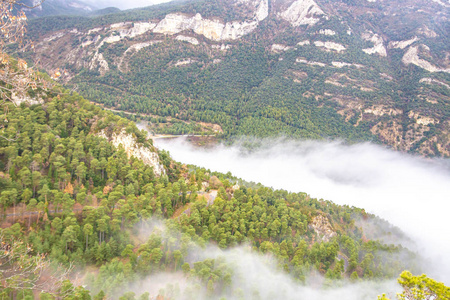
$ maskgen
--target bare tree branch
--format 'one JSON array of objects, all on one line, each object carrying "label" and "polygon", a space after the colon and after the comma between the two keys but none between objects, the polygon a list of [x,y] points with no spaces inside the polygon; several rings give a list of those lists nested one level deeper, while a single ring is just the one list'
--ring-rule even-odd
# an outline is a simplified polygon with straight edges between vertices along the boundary
[{"label": "bare tree branch", "polygon": [[54,295],[58,295],[63,284],[68,278],[73,269],[73,264],[66,267],[59,265],[55,267],[50,265],[49,261],[44,254],[40,254],[32,255],[33,249],[28,245],[14,239],[9,241],[0,234],[0,288],[10,288],[14,290],[22,290],[27,289],[45,292]]},{"label": "bare tree branch", "polygon": [[18,140],[18,135],[16,135],[16,137],[14,139],[8,138],[4,136],[0,135],[0,138],[10,142],[14,142]]},{"label": "bare tree branch", "polygon": [[[25,50],[24,41],[27,18],[24,11],[15,9],[16,6],[25,7],[31,9],[42,4],[42,1],[35,5],[29,6],[17,0],[0,0],[0,108],[5,116],[5,124],[7,120],[8,105],[17,106],[23,102],[34,104],[41,102],[36,96],[30,97],[30,92],[37,93],[47,91],[54,85],[37,75],[34,66],[29,66],[25,60],[21,59],[14,59],[6,53],[7,46],[14,44],[19,45],[19,50]],[[13,139],[0,135],[0,138],[10,141],[14,141]],[[55,73],[52,78],[60,77]]]},{"label": "bare tree branch", "polygon": [[26,4],[16,0],[0,0],[1,1],[9,3],[11,5],[23,7],[30,9],[33,9],[40,6],[45,0],[40,1],[32,6],[30,6]]}]

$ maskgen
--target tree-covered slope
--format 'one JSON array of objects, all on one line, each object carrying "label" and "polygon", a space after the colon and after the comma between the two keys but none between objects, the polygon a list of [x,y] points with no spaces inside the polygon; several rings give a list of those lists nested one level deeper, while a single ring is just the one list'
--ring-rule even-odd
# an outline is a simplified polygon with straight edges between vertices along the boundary
[{"label": "tree-covered slope", "polygon": [[[2,244],[12,248],[19,240],[29,245],[28,255],[43,255],[53,263],[74,264],[78,274],[88,274],[83,281],[94,294],[105,295],[114,300],[133,287],[127,284],[162,271],[176,275],[193,284],[189,290],[192,295],[203,295],[207,298],[235,295],[239,285],[237,266],[221,257],[206,258],[199,254],[207,245],[214,245],[219,249],[232,249],[241,245],[273,257],[281,271],[303,282],[311,273],[318,272],[328,280],[391,278],[404,269],[416,268],[416,255],[397,245],[385,245],[380,241],[367,239],[362,229],[356,226],[354,220],[369,220],[376,218],[360,209],[336,205],[329,201],[313,199],[304,193],[290,193],[240,181],[234,177],[191,166],[184,166],[171,160],[167,153],[159,151],[156,162],[136,158],[144,151],[148,151],[146,157],[157,151],[142,131],[138,131],[134,124],[88,102],[80,96],[56,89],[39,104],[8,105],[7,119],[2,120],[2,136],[0,145],[0,172],[1,234]],[[13,281],[25,282],[21,276],[2,281],[0,294],[38,296],[32,285],[12,285]],[[46,291],[56,295],[71,294],[72,299],[90,299],[88,292],[73,288],[66,282],[58,291]],[[170,286],[164,290],[150,291],[177,297]],[[151,230],[156,219],[165,224],[162,230]],[[163,164],[165,168],[158,173],[159,164]],[[3,114],[7,106],[2,106]]]},{"label": "tree-covered slope", "polygon": [[[401,5],[395,1],[360,2],[345,1],[195,1],[167,4],[123,12],[94,18],[62,17],[34,20],[29,33],[36,42],[36,53],[30,55],[40,60],[47,71],[64,70],[61,80],[71,86],[76,86],[81,94],[109,107],[140,114],[141,119],[151,121],[155,130],[174,133],[195,132],[194,126],[179,126],[188,122],[206,122],[221,125],[225,137],[247,135],[263,137],[281,135],[299,138],[341,138],[353,141],[368,140],[382,142],[395,149],[420,153],[424,155],[449,156],[449,92],[448,4],[429,0],[411,1]],[[166,129],[173,122],[173,130]],[[159,121],[168,122],[164,127]]]}]

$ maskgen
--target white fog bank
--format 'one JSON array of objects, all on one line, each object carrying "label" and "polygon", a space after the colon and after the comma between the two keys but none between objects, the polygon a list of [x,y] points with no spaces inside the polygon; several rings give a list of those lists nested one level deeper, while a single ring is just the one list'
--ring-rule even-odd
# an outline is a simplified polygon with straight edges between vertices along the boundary
[{"label": "white fog bank", "polygon": [[401,289],[395,280],[378,282],[361,281],[354,283],[342,282],[338,286],[325,283],[325,279],[319,275],[309,277],[305,285],[295,281],[289,275],[277,270],[275,261],[270,257],[257,254],[241,247],[223,251],[215,247],[211,246],[204,250],[196,253],[197,257],[203,259],[213,258],[220,259],[233,269],[233,274],[231,283],[227,294],[212,295],[207,293],[204,287],[200,288],[199,282],[192,278],[186,278],[181,272],[173,273],[159,273],[135,282],[127,288],[133,291],[138,295],[148,291],[153,297],[162,288],[166,288],[170,285],[174,286],[179,290],[178,295],[174,295],[174,299],[181,300],[212,300],[227,299],[231,300],[248,299],[271,300],[331,300],[335,299],[356,300],[376,300],[378,296],[385,292],[392,300]]},{"label": "white fog bank", "polygon": [[294,192],[305,192],[314,197],[330,200],[336,203],[360,207],[385,219],[401,229],[417,242],[420,253],[432,261],[426,271],[428,275],[449,285],[450,283],[450,160],[427,160],[399,153],[367,143],[348,146],[338,142],[291,142],[282,140],[266,142],[266,146],[248,155],[239,146],[229,147],[218,147],[207,150],[195,148],[179,139],[175,140],[156,139],[155,145],[168,151],[175,160],[204,167],[213,171],[228,172],[247,181],[254,181],[278,189],[283,189]]},{"label": "white fog bank", "polygon": [[[283,271],[281,271],[276,259],[271,255],[254,252],[249,245],[242,245],[234,248],[223,250],[219,248],[214,244],[209,244],[205,247],[201,247],[192,242],[187,248],[187,255],[185,259],[192,267],[195,262],[210,259],[215,259],[215,264],[223,273],[232,270],[229,285],[222,291],[220,287],[212,294],[206,291],[205,282],[201,283],[196,277],[185,277],[182,271],[171,273],[160,272],[133,282],[124,290],[130,290],[139,295],[147,291],[154,300],[161,289],[165,289],[165,295],[172,299],[183,300],[210,300],[227,299],[232,300],[247,299],[270,300],[330,300],[334,299],[357,300],[374,300],[384,292],[393,300],[397,292],[402,292],[395,280],[383,281],[359,281],[352,283],[344,281],[332,282],[317,273],[310,273],[306,280],[306,285],[299,283]],[[167,228],[162,221],[155,219],[150,219],[144,226],[138,225],[141,238],[145,240],[152,234],[161,236],[164,244],[167,240],[179,240],[180,233]],[[181,245],[174,245],[175,249]]]}]

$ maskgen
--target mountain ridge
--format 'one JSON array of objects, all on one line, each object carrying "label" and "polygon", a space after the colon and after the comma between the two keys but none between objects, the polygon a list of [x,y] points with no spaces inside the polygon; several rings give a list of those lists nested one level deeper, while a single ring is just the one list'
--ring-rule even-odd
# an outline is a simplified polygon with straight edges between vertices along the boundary
[{"label": "mountain ridge", "polygon": [[[428,156],[450,156],[449,120],[450,52],[448,45],[449,10],[444,3],[424,0],[419,3],[408,1],[401,7],[399,2],[305,1],[262,1],[216,1],[209,3],[198,1],[134,10],[79,22],[58,33],[40,38],[35,30],[32,34],[39,42],[35,56],[42,61],[46,70],[64,68],[67,76],[61,79],[69,84],[76,84],[84,95],[112,107],[139,113],[153,113],[186,121],[217,123],[225,129],[225,136],[251,135],[262,136],[283,134],[288,136],[306,138],[338,137],[351,140],[378,140],[395,149],[419,153]],[[339,129],[335,133],[327,123],[327,118]],[[272,90],[287,91],[277,95]],[[259,125],[252,124],[256,117]]]}]

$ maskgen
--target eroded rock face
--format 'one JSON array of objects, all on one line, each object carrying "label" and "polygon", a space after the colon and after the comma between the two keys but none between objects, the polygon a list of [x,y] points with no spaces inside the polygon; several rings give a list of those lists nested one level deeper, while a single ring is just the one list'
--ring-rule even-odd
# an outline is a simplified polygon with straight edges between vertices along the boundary
[{"label": "eroded rock face", "polygon": [[310,41],[308,40],[303,40],[305,41],[301,41],[296,44],[299,46],[301,46],[310,45]]},{"label": "eroded rock face", "polygon": [[410,117],[408,118],[414,119],[417,124],[423,125],[436,124],[440,122],[431,117],[420,115],[422,114],[412,111],[410,111],[408,115]]},{"label": "eroded rock face", "polygon": [[205,36],[206,38],[214,41],[235,40],[254,31],[257,27],[260,21],[264,20],[268,15],[268,0],[261,0],[255,12],[253,19],[244,21],[243,22],[235,21],[224,23],[219,20],[211,19],[205,19],[198,13],[192,17],[179,13],[168,14],[163,20],[161,20],[153,30],[153,32],[171,35],[179,33],[183,31],[190,30],[194,31],[197,34]]},{"label": "eroded rock face", "polygon": [[220,44],[222,45],[214,45],[210,46],[214,49],[215,49],[223,51],[226,51],[230,49],[231,49],[232,46],[227,44],[228,45],[224,44]]},{"label": "eroded rock face", "polygon": [[334,230],[327,217],[321,214],[315,216],[312,220],[311,226],[319,237],[320,237],[322,241],[327,242],[333,237],[336,236],[336,232]]},{"label": "eroded rock face", "polygon": [[400,109],[388,108],[378,105],[379,106],[375,105],[371,107],[364,110],[364,113],[367,113],[372,114],[378,116],[388,115],[391,116],[401,115],[402,113],[402,111]]},{"label": "eroded rock face", "polygon": [[296,61],[298,63],[302,63],[315,66],[325,67],[326,65],[326,64],[321,62],[307,61],[306,59],[302,58],[297,58]]},{"label": "eroded rock face", "polygon": [[450,89],[450,85],[447,84],[441,81],[431,78],[423,78],[418,82],[423,83],[432,84],[436,84],[444,86],[449,89]]},{"label": "eroded rock face", "polygon": [[165,170],[161,163],[160,163],[158,154],[152,151],[148,148],[138,144],[135,138],[131,135],[126,133],[123,129],[119,134],[113,133],[111,137],[108,136],[105,130],[100,131],[97,135],[108,140],[116,147],[122,146],[127,154],[129,158],[133,156],[143,161],[143,163],[149,166],[153,167],[154,174],[157,176],[165,175]]},{"label": "eroded rock face", "polygon": [[362,36],[365,40],[372,42],[373,44],[374,42],[374,46],[370,48],[363,49],[364,52],[368,54],[377,54],[381,56],[386,57],[387,56],[387,52],[385,46],[384,48],[384,43],[382,37],[377,34],[367,33]]},{"label": "eroded rock face", "polygon": [[19,106],[21,103],[25,103],[30,105],[43,104],[44,102],[44,100],[42,98],[30,97],[26,95],[18,95],[13,93],[11,96],[11,99],[15,106]]},{"label": "eroded rock face", "polygon": [[312,0],[297,0],[290,5],[287,9],[279,14],[281,18],[289,22],[292,26],[309,25],[313,25],[320,21],[320,16],[326,15],[319,6]]},{"label": "eroded rock face", "polygon": [[448,69],[440,68],[432,64],[426,60],[419,57],[419,49],[425,52],[429,52],[429,48],[425,45],[421,45],[417,46],[411,46],[408,50],[404,55],[402,59],[402,61],[405,65],[412,64],[413,64],[422,68],[430,72],[443,72],[450,73],[450,69]]},{"label": "eroded rock face", "polygon": [[417,34],[422,35],[428,38],[433,38],[438,37],[438,34],[432,30],[430,29],[425,25],[424,25],[416,31]]},{"label": "eroded rock face", "polygon": [[104,58],[102,53],[96,52],[94,56],[91,61],[90,65],[90,69],[92,70],[98,67],[99,69],[100,74],[103,75],[108,71],[109,71],[109,65],[107,61]]},{"label": "eroded rock face", "polygon": [[404,49],[409,46],[415,42],[419,40],[420,39],[416,36],[413,38],[408,40],[402,41],[393,41],[389,43],[389,47],[391,48]]},{"label": "eroded rock face", "polygon": [[314,44],[317,47],[323,48],[327,50],[331,50],[339,52],[346,50],[346,47],[341,44],[329,41],[324,41],[326,42],[320,41],[315,41]]},{"label": "eroded rock face", "polygon": [[445,7],[450,8],[450,3],[445,3],[445,0],[431,0],[434,2],[440,5]]},{"label": "eroded rock face", "polygon": [[260,3],[255,14],[255,16],[256,20],[261,21],[268,17],[269,13],[269,5],[268,0],[264,0],[260,2]]},{"label": "eroded rock face", "polygon": [[169,14],[160,22],[154,30],[155,33],[159,33],[171,35],[179,33],[188,30],[192,30],[197,34],[202,35],[209,39],[214,41],[231,40],[237,39],[253,31],[257,27],[258,23],[256,20],[252,21],[240,22],[236,21],[230,22],[224,24],[217,20],[203,19],[201,15],[197,14],[192,17],[188,17],[182,14],[176,13],[178,14]]},{"label": "eroded rock face", "polygon": [[292,49],[292,47],[280,44],[273,44],[271,47],[271,51],[277,53],[283,52]]},{"label": "eroded rock face", "polygon": [[[139,22],[135,23],[127,22],[121,22],[123,23],[118,23],[110,25],[109,29],[113,31],[112,34],[104,39],[103,42],[112,44],[120,41],[125,38],[134,38],[138,36],[142,35],[150,31],[156,27],[157,23],[145,22]],[[92,31],[90,29],[89,33]],[[102,30],[102,28],[99,29]]]},{"label": "eroded rock face", "polygon": [[182,59],[177,61],[175,64],[175,66],[180,66],[187,65],[197,62],[197,61],[190,58],[185,58],[187,59]]},{"label": "eroded rock face", "polygon": [[345,62],[333,61],[332,61],[331,65],[334,67],[338,68],[349,67],[355,67],[359,69],[364,67],[363,65],[350,63]]},{"label": "eroded rock face", "polygon": [[320,29],[318,33],[324,35],[332,36],[336,35],[336,32],[330,29]]},{"label": "eroded rock face", "polygon": [[190,43],[194,45],[198,45],[199,43],[199,42],[196,38],[188,36],[180,35],[179,34],[176,38],[176,40],[182,41]]}]

